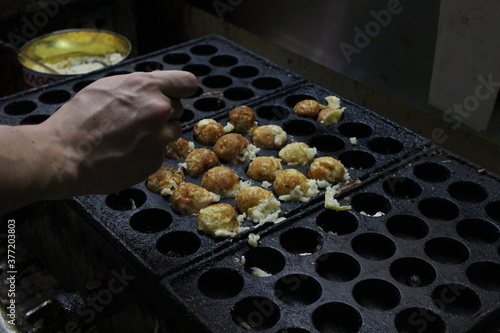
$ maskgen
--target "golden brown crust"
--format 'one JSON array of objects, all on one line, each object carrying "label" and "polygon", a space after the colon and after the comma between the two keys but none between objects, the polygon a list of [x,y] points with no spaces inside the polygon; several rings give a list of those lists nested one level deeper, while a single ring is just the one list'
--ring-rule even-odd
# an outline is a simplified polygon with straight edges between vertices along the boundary
[{"label": "golden brown crust", "polygon": [[197,122],[193,129],[194,137],[196,141],[204,145],[214,145],[217,140],[225,134],[224,127],[213,119],[204,119]]},{"label": "golden brown crust", "polygon": [[170,193],[181,184],[184,180],[184,175],[182,171],[178,171],[172,168],[167,166],[163,166],[156,172],[148,177],[146,185],[149,190],[155,193],[161,194],[165,189]]},{"label": "golden brown crust", "polygon": [[236,204],[238,209],[240,213],[247,213],[250,208],[257,206],[261,203],[267,199],[271,198],[273,196],[271,192],[264,189],[258,186],[250,186],[241,190],[236,197]]},{"label": "golden brown crust", "polygon": [[334,124],[339,122],[341,120],[343,112],[343,109],[336,109],[328,107],[323,109],[319,112],[317,119],[317,121],[326,125]]},{"label": "golden brown crust", "polygon": [[201,187],[191,183],[182,183],[179,187],[175,189],[170,198],[170,204],[175,211],[183,215],[190,215],[198,213],[200,209],[206,207],[215,202],[219,199],[216,195]]},{"label": "golden brown crust", "polygon": [[313,179],[322,180],[333,183],[337,183],[344,180],[346,171],[344,165],[339,161],[332,157],[326,156],[324,157],[320,157],[314,160],[311,165],[308,171],[308,177]]},{"label": "golden brown crust", "polygon": [[315,100],[305,100],[298,102],[294,107],[294,112],[299,115],[304,116],[310,116],[314,117],[315,116],[319,113],[321,109],[321,105]]},{"label": "golden brown crust", "polygon": [[186,159],[186,172],[192,177],[198,178],[202,176],[205,172],[214,167],[220,165],[220,162],[216,154],[212,151],[208,149],[204,148],[200,148],[194,150],[189,153]]},{"label": "golden brown crust", "polygon": [[277,149],[282,147],[286,143],[287,139],[287,135],[285,131],[279,126],[275,125],[266,125],[252,128],[250,132],[253,142],[257,147],[267,149]]},{"label": "golden brown crust", "polygon": [[247,171],[247,174],[251,179],[259,181],[274,181],[277,175],[282,169],[280,160],[274,157],[270,156],[262,156],[254,159],[250,164]]},{"label": "golden brown crust", "polygon": [[214,150],[218,158],[226,162],[237,162],[243,156],[245,148],[249,145],[249,141],[240,134],[236,133],[230,133],[223,136],[215,143]]},{"label": "golden brown crust", "polygon": [[229,112],[229,119],[230,123],[234,126],[234,131],[242,133],[248,132],[251,128],[255,126],[256,116],[254,110],[247,106],[238,106],[234,108]]},{"label": "golden brown crust", "polygon": [[225,197],[232,196],[235,189],[239,187],[240,180],[233,170],[227,167],[223,166],[217,166],[207,171],[203,176],[201,181],[202,187],[212,192]]},{"label": "golden brown crust", "polygon": [[234,236],[237,230],[240,226],[235,209],[231,205],[223,203],[214,204],[204,208],[199,211],[197,222],[197,229],[206,234],[215,237],[225,237]]},{"label": "golden brown crust", "polygon": [[299,171],[295,169],[286,169],[280,172],[279,172],[274,182],[273,187],[275,193],[279,196],[288,194],[299,185],[303,192],[307,192],[307,180],[306,176]]},{"label": "golden brown crust", "polygon": [[191,150],[191,146],[188,141],[182,138],[180,138],[175,141],[170,143],[166,146],[165,157],[169,159],[178,160],[185,159],[188,154]]}]

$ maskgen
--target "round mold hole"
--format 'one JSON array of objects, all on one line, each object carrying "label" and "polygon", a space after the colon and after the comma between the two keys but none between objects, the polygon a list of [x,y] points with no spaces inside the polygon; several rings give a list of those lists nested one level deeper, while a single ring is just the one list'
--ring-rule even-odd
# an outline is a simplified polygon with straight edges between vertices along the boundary
[{"label": "round mold hole", "polygon": [[352,292],[354,298],[359,305],[369,309],[383,311],[387,311],[396,307],[400,303],[401,297],[400,293],[397,287],[386,281],[378,279],[368,279],[357,283],[354,287]]},{"label": "round mold hole", "polygon": [[281,121],[285,119],[289,116],[289,111],[285,108],[281,106],[275,105],[267,105],[259,108],[258,108],[256,112],[257,116],[263,119],[270,120]]},{"label": "round mold hole", "polygon": [[384,181],[383,186],[384,191],[389,195],[396,198],[405,199],[410,199],[418,197],[421,193],[422,189],[420,185],[412,179],[404,177],[392,177]]},{"label": "round mold hole", "polygon": [[156,245],[158,251],[163,254],[169,257],[179,258],[183,257],[188,256],[197,252],[201,245],[201,241],[199,237],[195,234],[191,232],[183,231],[175,231],[164,235],[159,238]]},{"label": "round mold hole", "polygon": [[411,308],[407,308],[396,314],[394,324],[399,333],[444,333],[446,330],[446,326],[441,317],[428,309],[415,307]]},{"label": "round mold hole", "polygon": [[394,261],[390,267],[390,273],[395,280],[404,285],[411,287],[422,287],[433,283],[436,278],[436,272],[433,266],[429,263],[421,259],[409,257],[407,258],[401,258]]},{"label": "round mold hole", "polygon": [[162,70],[164,67],[161,63],[153,61],[145,61],[147,62],[142,62],[136,65],[135,65],[134,69],[137,71],[142,72],[151,72],[157,70]]},{"label": "round mold hole", "polygon": [[369,260],[379,261],[387,259],[391,257],[395,254],[396,248],[395,243],[391,239],[384,235],[376,233],[366,233],[358,235],[351,242],[352,247],[355,252],[362,257]]},{"label": "round mold hole", "polygon": [[316,259],[316,272],[322,277],[330,281],[339,282],[344,282],[351,281],[359,275],[360,271],[360,263],[351,256],[347,254],[335,252],[336,253],[329,253],[322,255]]},{"label": "round mold hole", "polygon": [[458,181],[460,182],[455,182],[449,185],[448,192],[454,199],[465,202],[479,202],[483,201],[487,199],[488,194],[484,187],[478,184],[473,182],[463,181]]},{"label": "round mold hole", "polygon": [[238,59],[234,56],[230,55],[218,55],[213,57],[208,61],[213,65],[219,67],[230,67],[235,65],[238,63]]},{"label": "round mold hole", "polygon": [[325,135],[317,135],[311,138],[309,145],[316,148],[321,152],[329,153],[338,151],[344,148],[344,141],[338,137],[334,135],[327,134]]},{"label": "round mold hole", "polygon": [[460,284],[446,284],[438,286],[434,289],[431,295],[433,303],[442,311],[456,315],[470,315],[477,312],[481,307],[481,303],[479,297],[472,289]]},{"label": "round mold hole", "polygon": [[130,224],[133,229],[142,233],[155,233],[164,230],[170,226],[172,222],[172,217],[170,213],[164,210],[155,208],[145,209],[138,212],[133,215],[130,220]]},{"label": "round mold hole", "polygon": [[81,91],[81,90],[89,85],[95,81],[93,80],[82,80],[84,81],[80,81],[73,85],[73,91],[77,92]]},{"label": "round mold hole", "polygon": [[206,44],[200,44],[202,45],[197,45],[192,47],[190,50],[190,52],[196,55],[200,55],[204,56],[211,55],[215,54],[218,50],[215,46]]},{"label": "round mold hole", "polygon": [[278,333],[311,333],[311,332],[307,330],[302,328],[292,327],[286,327],[288,328],[281,329],[275,332]]},{"label": "round mold hole", "polygon": [[259,70],[255,67],[251,66],[239,66],[232,68],[230,71],[230,75],[231,75],[238,78],[249,78],[257,76],[259,74]]},{"label": "round mold hole", "polygon": [[449,169],[439,164],[432,162],[427,162],[415,166],[413,170],[414,175],[418,178],[425,181],[433,183],[443,182],[449,179],[451,175],[451,173]]},{"label": "round mold hole", "polygon": [[316,100],[316,98],[306,94],[295,94],[297,95],[292,95],[288,96],[285,100],[286,105],[291,108],[293,108],[297,103],[302,101],[305,100]]},{"label": "round mold hole", "polygon": [[180,122],[186,122],[191,120],[194,119],[194,112],[188,109],[184,109],[183,112],[182,116],[179,119]]},{"label": "round mold hole", "polygon": [[9,115],[15,116],[28,114],[32,112],[37,108],[37,104],[35,102],[27,100],[20,100],[18,101],[12,102],[8,104],[4,107],[4,112]]},{"label": "round mold hole", "polygon": [[193,94],[185,98],[187,98],[191,99],[201,96],[203,93],[203,89],[201,87],[197,87],[196,92]]},{"label": "round mold hole", "polygon": [[339,132],[344,136],[349,137],[364,138],[368,137],[372,135],[373,131],[371,127],[363,123],[353,122],[349,122],[351,123],[345,123],[340,125],[339,128]]},{"label": "round mold hole", "polygon": [[446,221],[452,220],[458,217],[460,213],[459,207],[453,202],[443,198],[433,197],[435,198],[428,198],[424,199],[419,202],[418,207],[421,213],[425,216],[432,219]]},{"label": "round mold hole", "polygon": [[380,212],[386,215],[391,209],[391,202],[387,198],[382,195],[374,193],[361,193],[353,196],[351,201],[351,205],[354,210],[360,213],[363,212],[371,216],[376,214]]},{"label": "round mold hole", "polygon": [[488,216],[494,220],[500,222],[500,201],[495,201],[488,204],[485,209]]},{"label": "round mold hole", "polygon": [[318,331],[324,333],[358,333],[362,325],[362,319],[360,313],[355,308],[343,303],[333,302],[324,304],[315,309],[312,314],[312,320],[313,324]]},{"label": "round mold hole", "polygon": [[23,125],[36,125],[41,123],[48,119],[50,117],[47,115],[31,115],[33,116],[29,116],[21,120],[20,124]]},{"label": "round mold hole", "polygon": [[107,196],[105,201],[108,207],[114,210],[133,210],[138,208],[142,206],[145,202],[147,198],[146,194],[141,190],[133,188],[129,188],[119,192],[110,194]]},{"label": "round mold hole", "polygon": [[280,239],[280,243],[283,248],[287,251],[294,254],[302,254],[306,253],[311,254],[317,252],[321,247],[323,243],[323,239],[319,233],[313,230],[305,228],[293,228],[281,234]]},{"label": "round mold hole", "polygon": [[106,74],[105,77],[109,77],[119,75],[124,75],[132,73],[129,71],[122,70],[120,71],[112,71]]},{"label": "round mold hole", "polygon": [[457,231],[460,236],[464,239],[468,241],[479,243],[493,243],[498,240],[500,235],[499,228],[491,223],[487,221],[480,219],[467,219],[460,221],[457,225]]},{"label": "round mold hole", "polygon": [[241,300],[234,305],[231,309],[231,316],[233,320],[238,326],[253,330],[259,331],[269,329],[276,325],[280,318],[280,309],[276,304],[267,298],[257,296],[253,297],[248,297]]},{"label": "round mold hole", "polygon": [[256,248],[253,248],[244,253],[245,262],[244,267],[247,272],[252,273],[252,268],[255,267],[260,269],[272,275],[277,274],[283,270],[285,266],[286,262],[284,256],[277,250],[272,248],[266,247],[260,247]]},{"label": "round mold hole", "polygon": [[354,213],[346,211],[325,210],[317,216],[316,221],[317,225],[325,232],[332,235],[344,235],[352,233],[356,231],[358,227],[358,221]]},{"label": "round mold hole", "polygon": [[198,111],[207,112],[218,111],[222,109],[226,106],[226,104],[222,99],[213,97],[205,97],[207,98],[202,98],[195,101],[193,105]]},{"label": "round mold hole", "polygon": [[301,274],[291,274],[282,277],[275,283],[274,290],[275,296],[282,302],[288,305],[295,306],[309,305],[317,301],[321,297],[322,291],[321,284],[313,278],[307,275]]},{"label": "round mold hole", "polygon": [[299,136],[305,136],[314,134],[316,131],[316,126],[312,122],[304,120],[292,120],[288,121],[283,124],[283,128],[288,135]]},{"label": "round mold hole", "polygon": [[387,227],[389,232],[393,235],[399,238],[407,240],[416,240],[424,238],[429,232],[429,227],[427,223],[421,219],[415,216],[411,215],[396,215],[389,218],[387,222]]},{"label": "round mold hole", "polygon": [[248,88],[242,87],[236,87],[228,89],[224,92],[224,97],[225,97],[230,100],[234,101],[238,101],[247,100],[255,96],[255,94],[253,90]]},{"label": "round mold hole", "polygon": [[433,260],[440,263],[445,264],[460,264],[466,261],[469,257],[469,252],[466,246],[462,243],[458,241],[451,238],[441,237],[428,240],[424,246],[424,250],[427,255]]},{"label": "round mold hole", "polygon": [[483,289],[487,290],[496,291],[500,291],[500,264],[498,263],[484,261],[486,262],[477,262],[472,264],[467,268],[466,273],[469,280],[475,285]]},{"label": "round mold hole", "polygon": [[202,274],[198,280],[198,288],[202,294],[213,299],[225,299],[237,296],[242,290],[244,286],[244,281],[242,276],[235,270],[227,268],[214,268]]},{"label": "round mold hole", "polygon": [[255,79],[252,83],[253,86],[258,89],[265,90],[271,90],[280,88],[283,84],[282,81],[277,78],[269,77],[260,77],[262,78]]},{"label": "round mold hole", "polygon": [[376,162],[375,158],[369,153],[362,151],[357,151],[353,150],[353,151],[344,152],[339,155],[339,159],[343,164],[346,168],[362,169],[366,169],[370,168],[374,166]]},{"label": "round mold hole", "polygon": [[53,90],[40,94],[39,99],[42,103],[47,104],[58,104],[63,103],[67,101],[71,98],[71,94],[68,91],[64,90]]},{"label": "round mold hole", "polygon": [[399,141],[395,139],[386,137],[381,137],[372,139],[368,143],[368,148],[372,151],[381,154],[388,155],[400,153],[404,149],[403,144]]},{"label": "round mold hole", "polygon": [[203,76],[207,75],[211,72],[211,68],[209,66],[201,64],[192,64],[185,66],[181,69],[183,70],[191,73],[196,76]]},{"label": "round mold hole", "polygon": [[184,53],[171,53],[164,56],[163,59],[164,62],[173,65],[179,65],[188,63],[191,59],[191,58],[188,54]]},{"label": "round mold hole", "polygon": [[212,76],[209,76],[203,79],[202,82],[203,85],[210,88],[224,88],[229,86],[233,83],[232,79],[226,76],[220,75],[216,75]]}]

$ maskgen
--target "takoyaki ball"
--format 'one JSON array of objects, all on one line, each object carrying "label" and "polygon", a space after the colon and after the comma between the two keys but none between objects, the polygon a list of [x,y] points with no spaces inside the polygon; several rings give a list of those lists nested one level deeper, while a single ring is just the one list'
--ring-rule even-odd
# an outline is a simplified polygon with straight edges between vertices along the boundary
[{"label": "takoyaki ball", "polygon": [[175,211],[183,215],[190,215],[198,213],[200,209],[204,208],[220,200],[220,196],[217,195],[199,186],[192,183],[183,183],[174,190],[170,198],[170,205]]},{"label": "takoyaki ball", "polygon": [[196,141],[204,145],[214,145],[216,141],[226,133],[223,126],[219,123],[212,119],[205,119],[198,121],[195,125],[193,129],[194,136]]},{"label": "takoyaki ball", "polygon": [[287,134],[280,126],[274,125],[267,125],[255,127],[250,130],[250,135],[251,133],[253,143],[258,147],[266,149],[277,149],[281,147],[286,144],[287,140]]},{"label": "takoyaki ball", "polygon": [[250,186],[241,190],[236,197],[236,204],[238,209],[240,213],[244,213],[248,214],[249,210],[250,209],[257,206],[267,200],[273,197],[273,194],[269,191],[262,188],[258,186]]},{"label": "takoyaki ball", "polygon": [[310,148],[306,143],[300,142],[294,142],[289,144],[282,148],[279,152],[279,156],[282,160],[282,161],[290,166],[303,166],[311,163],[315,156],[316,156],[317,150],[316,148]]},{"label": "takoyaki ball", "polygon": [[319,115],[318,113],[317,121],[323,124],[328,125],[334,124],[339,122],[341,120],[343,112],[344,112],[344,108],[340,109],[336,109],[328,107],[320,111]]},{"label": "takoyaki ball", "polygon": [[247,175],[252,179],[258,181],[274,181],[277,175],[282,169],[280,159],[270,156],[261,156],[255,158],[250,164],[247,171]]},{"label": "takoyaki ball", "polygon": [[236,198],[237,208],[241,213],[246,215],[246,218],[256,223],[262,224],[270,222],[275,223],[281,222],[284,218],[280,218],[279,216],[281,212],[280,208],[281,204],[274,196],[271,192],[257,186],[251,186],[243,189],[239,192]]},{"label": "takoyaki ball", "polygon": [[314,160],[311,165],[308,171],[308,177],[313,179],[326,181],[332,183],[337,183],[345,179],[346,171],[344,165],[339,161],[332,157],[326,156],[324,157],[320,157]]},{"label": "takoyaki ball", "polygon": [[237,234],[240,224],[237,218],[237,214],[235,210],[231,205],[223,203],[219,203],[201,209],[198,214],[197,223],[197,229],[203,233],[215,237],[233,237]]},{"label": "takoyaki ball", "polygon": [[194,148],[194,143],[186,140],[182,138],[180,138],[175,141],[170,143],[166,146],[165,157],[169,159],[178,160],[180,160],[185,159],[189,152],[191,152]]},{"label": "takoyaki ball", "polygon": [[293,109],[296,114],[303,116],[311,116],[313,117],[317,115],[320,111],[322,107],[316,100],[304,100],[299,102],[295,105]]},{"label": "takoyaki ball", "polygon": [[229,112],[229,121],[234,127],[234,131],[242,133],[248,132],[252,127],[256,126],[256,114],[253,109],[247,106],[238,106],[234,108]]},{"label": "takoyaki ball", "polygon": [[295,169],[286,169],[280,172],[279,172],[274,182],[273,187],[274,191],[278,196],[287,195],[298,186],[301,191],[305,193],[307,190],[307,179],[305,175],[299,171]]},{"label": "takoyaki ball", "polygon": [[184,180],[184,175],[182,171],[177,171],[173,168],[166,166],[162,166],[158,171],[153,174],[149,176],[146,184],[147,188],[151,191],[165,196],[167,195],[171,195],[175,188],[177,188]]},{"label": "takoyaki ball", "polygon": [[212,151],[208,149],[204,148],[200,148],[194,150],[189,153],[186,159],[185,164],[186,172],[192,177],[198,178],[202,176],[205,172],[214,167],[220,165],[220,162],[216,154]]},{"label": "takoyaki ball", "polygon": [[252,151],[246,148],[250,148],[250,142],[240,134],[236,133],[230,133],[223,136],[215,143],[214,150],[218,158],[223,161],[228,162],[234,163],[234,164],[248,160],[251,158]]},{"label": "takoyaki ball", "polygon": [[212,192],[225,197],[234,198],[239,190],[240,186],[240,181],[238,177],[233,170],[227,167],[223,166],[217,166],[207,171],[203,176],[201,181],[202,187]]}]

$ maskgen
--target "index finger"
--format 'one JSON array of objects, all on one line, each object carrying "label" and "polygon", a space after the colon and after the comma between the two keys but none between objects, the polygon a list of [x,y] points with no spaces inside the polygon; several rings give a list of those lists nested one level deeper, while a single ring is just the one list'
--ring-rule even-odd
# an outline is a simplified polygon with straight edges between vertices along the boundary
[{"label": "index finger", "polygon": [[149,73],[159,82],[160,91],[165,95],[169,97],[178,98],[182,98],[190,96],[194,94],[198,88],[198,84],[196,76],[191,73],[186,71],[174,70],[169,70],[167,71],[155,71]]}]

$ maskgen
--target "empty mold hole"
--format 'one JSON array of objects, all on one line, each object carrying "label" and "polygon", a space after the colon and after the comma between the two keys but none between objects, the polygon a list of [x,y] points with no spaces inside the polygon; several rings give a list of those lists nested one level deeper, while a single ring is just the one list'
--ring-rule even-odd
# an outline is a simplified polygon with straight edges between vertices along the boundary
[{"label": "empty mold hole", "polygon": [[430,263],[418,258],[400,258],[393,262],[390,267],[390,273],[394,279],[404,285],[412,287],[419,287],[426,286],[434,282],[436,278],[436,272],[434,268]]},{"label": "empty mold hole", "polygon": [[394,325],[399,333],[444,333],[446,330],[446,326],[443,320],[436,314],[428,309],[413,307],[404,310],[398,313],[395,317]]},{"label": "empty mold hole", "polygon": [[47,115],[31,115],[33,116],[29,116],[21,120],[20,124],[23,125],[36,125],[41,123],[48,119],[50,117]]},{"label": "empty mold hole", "polygon": [[179,119],[180,122],[186,122],[191,120],[194,119],[194,112],[188,109],[184,109],[183,112],[182,116]]},{"label": "empty mold hole", "polygon": [[258,89],[265,90],[271,90],[280,88],[283,84],[282,81],[277,78],[269,77],[260,77],[262,78],[255,79],[252,83],[253,86]]},{"label": "empty mold hole", "polygon": [[305,136],[314,134],[316,131],[316,126],[311,122],[304,120],[290,120],[292,121],[288,121],[283,124],[283,128],[287,134],[295,136]]},{"label": "empty mold hole", "polygon": [[403,150],[403,144],[399,141],[395,139],[386,137],[381,137],[372,139],[368,143],[368,148],[374,152],[381,154],[387,154],[385,155],[393,154],[397,154]]},{"label": "empty mold hole", "polygon": [[169,257],[179,258],[187,256],[197,252],[201,245],[201,241],[197,235],[191,232],[183,231],[175,231],[164,235],[158,239],[156,246],[159,252]]},{"label": "empty mold hole", "polygon": [[434,289],[431,295],[433,302],[441,311],[457,315],[470,315],[480,310],[481,304],[479,297],[472,289],[460,284],[446,284],[438,286]]},{"label": "empty mold hole", "polygon": [[234,305],[231,310],[231,316],[233,320],[238,326],[242,327],[246,330],[257,330],[257,331],[269,329],[276,325],[280,318],[280,308],[273,302],[267,298],[256,296],[258,297],[248,297],[241,300]]},{"label": "empty mold hole", "polygon": [[37,108],[37,104],[35,102],[27,100],[19,100],[21,101],[16,101],[8,104],[4,107],[4,111],[6,114],[15,116],[18,115],[24,115],[32,112]]},{"label": "empty mold hole", "polygon": [[309,143],[310,146],[318,149],[319,151],[328,153],[333,152],[340,150],[344,148],[344,141],[338,137],[334,135],[317,135],[312,137]]},{"label": "empty mold hole", "polygon": [[202,45],[197,45],[192,47],[190,50],[193,54],[205,56],[215,54],[218,50],[215,46],[206,44],[200,44]]},{"label": "empty mold hole", "polygon": [[339,159],[345,167],[357,169],[366,169],[374,166],[376,162],[375,158],[369,153],[362,151],[356,151],[352,150],[354,151],[350,151],[344,152],[339,155]]},{"label": "empty mold hole", "polygon": [[39,99],[42,103],[47,104],[56,104],[63,103],[67,101],[71,98],[71,94],[68,91],[64,90],[53,90],[40,94]]},{"label": "empty mold hole", "polygon": [[281,121],[285,119],[289,116],[289,111],[283,107],[282,106],[274,105],[268,105],[258,108],[256,112],[258,117],[259,117],[263,119],[270,120]]},{"label": "empty mold hole", "polygon": [[196,76],[203,76],[207,75],[211,72],[211,68],[209,66],[201,64],[191,64],[186,66],[185,66],[181,69],[183,70],[191,73],[195,75]]},{"label": "empty mold hole", "polygon": [[343,303],[331,302],[333,303],[327,303],[322,305],[313,311],[312,316],[312,320],[313,324],[319,332],[326,333],[358,333],[362,325],[362,319],[360,313],[355,308]]},{"label": "empty mold hole", "polygon": [[362,214],[364,213],[370,215],[374,215],[380,212],[386,215],[391,209],[391,204],[389,200],[385,197],[379,194],[373,193],[361,193],[353,196],[351,201],[351,205],[354,210]]},{"label": "empty mold hole", "polygon": [[363,123],[353,122],[349,123],[345,123],[340,125],[339,128],[339,132],[344,136],[349,137],[364,138],[368,137],[373,134],[372,133],[373,131],[371,127]]},{"label": "empty mold hole", "polygon": [[457,225],[457,231],[460,236],[465,239],[472,242],[483,243],[492,243],[496,242],[499,238],[499,228],[491,223],[487,221],[480,219],[467,219],[460,221]]},{"label": "empty mold hole", "polygon": [[108,207],[114,210],[133,210],[138,208],[142,206],[145,202],[147,198],[146,194],[141,190],[133,188],[129,188],[119,192],[111,194],[107,196],[105,201]]},{"label": "empty mold hole", "polygon": [[238,78],[249,78],[257,76],[259,74],[259,70],[255,67],[251,66],[238,66],[231,69],[230,72],[231,75]]},{"label": "empty mold hole", "polygon": [[401,177],[392,177],[383,182],[383,187],[384,191],[389,195],[396,198],[409,199],[418,197],[421,193],[422,189],[418,183],[413,180],[409,178]]},{"label": "empty mold hole", "polygon": [[210,88],[224,88],[229,86],[233,83],[232,79],[226,76],[220,75],[216,75],[212,76],[209,76],[203,79],[202,82],[203,85]]},{"label": "empty mold hole", "polygon": [[94,82],[94,80],[82,80],[84,81],[80,81],[73,85],[73,91],[78,92],[80,91],[87,86]]},{"label": "empty mold hole", "polygon": [[489,217],[496,221],[500,222],[500,201],[495,201],[488,204],[485,209]]},{"label": "empty mold hole", "polygon": [[286,98],[285,101],[286,105],[292,108],[299,102],[303,101],[304,100],[316,100],[316,98],[306,94],[294,94],[296,95],[291,95]]},{"label": "empty mold hole", "polygon": [[253,248],[244,253],[244,267],[247,272],[252,273],[252,268],[258,268],[268,273],[273,275],[278,273],[282,271],[285,266],[286,262],[284,256],[280,252],[275,249],[267,247],[260,247],[256,248]]},{"label": "empty mold hole", "polygon": [[313,278],[307,275],[301,274],[292,274],[281,277],[275,284],[274,289],[275,296],[283,303],[294,306],[307,305],[316,302],[320,297],[322,293],[321,285]]},{"label": "empty mold hole", "polygon": [[112,71],[106,74],[105,77],[115,76],[118,75],[122,75],[129,74],[132,72],[128,71],[123,70],[119,71]]},{"label": "empty mold hole", "polygon": [[341,282],[351,281],[359,275],[360,271],[360,264],[354,258],[347,254],[335,252],[336,253],[328,253],[318,257],[315,264],[316,268],[316,272],[322,277],[330,281]]},{"label": "empty mold hole", "polygon": [[222,99],[213,97],[205,97],[207,98],[202,98],[195,101],[193,105],[197,110],[205,112],[218,111],[222,109],[226,106],[226,104]]},{"label": "empty mold hole", "polygon": [[255,93],[251,89],[243,87],[236,87],[228,89],[224,92],[224,96],[228,99],[234,101],[238,101],[247,100],[255,96]]},{"label": "empty mold hole", "polygon": [[395,243],[391,239],[384,235],[376,233],[367,233],[356,236],[351,242],[352,247],[355,252],[362,257],[369,260],[374,260],[378,261],[387,259],[393,256],[396,250]]},{"label": "empty mold hole", "polygon": [[480,202],[486,200],[487,196],[488,196],[487,192],[484,187],[474,182],[462,181],[452,183],[448,188],[448,193],[455,199],[460,201],[469,202]]},{"label": "empty mold hole", "polygon": [[198,280],[198,290],[206,296],[213,299],[225,299],[233,297],[237,295],[242,291],[244,284],[243,277],[235,270],[227,268],[214,268],[202,274]]},{"label": "empty mold hole", "polygon": [[317,252],[321,247],[323,243],[323,239],[319,233],[310,229],[304,228],[293,228],[281,234],[280,239],[280,243],[282,247],[286,250],[291,253],[298,254],[311,254]]},{"label": "empty mold hole", "polygon": [[213,65],[219,67],[228,67],[236,65],[238,63],[238,59],[235,57],[231,55],[218,55],[213,57],[212,57],[209,62]]},{"label": "empty mold hole", "polygon": [[427,242],[424,247],[425,253],[433,260],[445,264],[460,264],[466,261],[469,256],[469,252],[466,246],[462,243],[456,240],[449,238],[441,237],[432,239]]},{"label": "empty mold hole", "polygon": [[399,290],[392,284],[386,281],[378,279],[369,279],[357,283],[352,290],[353,296],[357,303],[366,308],[374,310],[386,311],[394,308],[400,303],[401,297]]},{"label": "empty mold hole", "polygon": [[317,225],[325,232],[332,235],[344,235],[352,233],[357,230],[358,226],[358,221],[355,215],[348,211],[343,211],[325,210],[317,216],[316,221]]},{"label": "empty mold hole", "polygon": [[428,198],[424,199],[419,202],[418,207],[421,213],[427,217],[432,219],[441,220],[445,221],[452,220],[458,217],[460,212],[459,207],[454,203],[446,199],[445,198],[434,198]]},{"label": "empty mold hole", "polygon": [[145,61],[147,62],[142,62],[136,65],[135,65],[134,69],[137,71],[144,72],[151,72],[157,70],[162,70],[164,67],[161,63],[153,61]]},{"label": "empty mold hole", "polygon": [[439,182],[443,182],[449,179],[451,173],[449,169],[439,164],[432,162],[427,162],[415,166],[413,170],[414,175],[418,178],[425,181],[435,183]]},{"label": "empty mold hole", "polygon": [[466,271],[466,274],[469,280],[474,284],[485,290],[500,291],[500,264],[492,262],[476,262],[469,266]]},{"label": "empty mold hole", "polygon": [[305,329],[293,327],[286,327],[288,328],[281,329],[275,332],[278,333],[311,333],[311,332]]},{"label": "empty mold hole", "polygon": [[160,209],[153,208],[143,210],[133,215],[130,220],[130,224],[133,229],[143,233],[153,233],[161,231],[169,227],[172,222],[172,217],[170,213],[164,210]]},{"label": "empty mold hole", "polygon": [[171,53],[164,56],[163,59],[164,62],[173,65],[178,65],[188,63],[191,59],[191,58],[188,54],[184,53]]},{"label": "empty mold hole", "polygon": [[388,219],[387,224],[387,228],[390,233],[395,236],[402,239],[409,240],[417,240],[422,238],[426,236],[429,232],[429,227],[427,223],[421,219],[415,216],[411,215],[395,215]]}]

